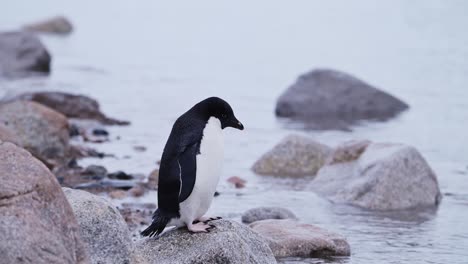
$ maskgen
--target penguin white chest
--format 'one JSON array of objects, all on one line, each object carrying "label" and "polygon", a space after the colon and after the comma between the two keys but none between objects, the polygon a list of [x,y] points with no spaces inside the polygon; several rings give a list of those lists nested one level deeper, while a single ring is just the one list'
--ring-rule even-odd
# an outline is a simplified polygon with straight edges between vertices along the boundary
[{"label": "penguin white chest", "polygon": [[196,219],[203,216],[208,210],[211,204],[222,170],[222,166],[224,155],[224,140],[222,132],[221,123],[219,119],[211,117],[208,121],[203,131],[203,136],[200,145],[200,153],[196,157],[196,178],[193,190],[189,197],[181,205],[181,214]]}]

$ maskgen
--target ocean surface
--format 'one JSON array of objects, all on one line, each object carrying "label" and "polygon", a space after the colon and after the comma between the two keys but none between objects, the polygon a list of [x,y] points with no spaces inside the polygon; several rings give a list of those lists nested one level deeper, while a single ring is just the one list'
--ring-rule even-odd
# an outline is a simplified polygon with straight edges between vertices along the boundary
[{"label": "ocean surface", "polygon": [[[172,125],[176,118],[197,102],[209,96],[217,95],[229,101],[247,130],[227,130],[225,134],[226,147],[224,170],[219,188],[221,195],[214,200],[210,214],[237,219],[247,209],[258,206],[280,206],[290,208],[301,220],[346,235],[351,246],[352,256],[343,258],[317,259],[281,259],[283,263],[468,263],[468,1],[417,0],[289,1],[217,1],[213,0],[187,1],[127,1],[104,0],[98,1],[16,0],[3,2],[0,11],[0,30],[15,30],[23,24],[59,14],[67,16],[77,29],[69,37],[40,36],[53,56],[53,68],[50,77],[0,82],[0,96],[16,94],[24,91],[64,91],[92,96],[100,102],[103,111],[110,116],[131,121],[133,125],[126,127],[110,127],[111,141],[103,144],[89,144],[101,151],[114,154],[115,158],[82,160],[80,165],[97,164],[106,166],[110,171],[121,170],[131,173],[147,174],[156,167]],[[437,174],[444,198],[438,209],[433,211],[389,213],[375,213],[344,205],[333,204],[304,188],[311,179],[292,180],[257,176],[249,169],[257,159],[285,136],[293,133],[304,134],[331,146],[353,139],[368,139],[378,142],[399,142],[413,145],[420,151]],[[297,124],[289,124],[274,117],[275,100],[300,74],[316,68],[331,68],[349,73],[396,96],[409,104],[410,109],[392,120],[382,123],[364,122],[352,127],[352,131],[306,131]],[[245,189],[235,189],[224,180],[234,174],[248,181]],[[150,193],[142,198],[129,198],[124,201],[156,202],[156,193]],[[147,152],[136,152],[133,146],[146,146]]]}]

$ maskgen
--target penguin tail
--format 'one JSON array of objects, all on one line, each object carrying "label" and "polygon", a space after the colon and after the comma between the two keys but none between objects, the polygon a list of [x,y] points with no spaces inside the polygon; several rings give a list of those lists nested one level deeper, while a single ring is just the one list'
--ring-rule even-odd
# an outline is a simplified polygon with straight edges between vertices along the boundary
[{"label": "penguin tail", "polygon": [[162,233],[165,228],[169,222],[174,217],[165,214],[158,209],[154,212],[152,219],[153,218],[151,225],[141,232],[141,235],[146,237],[147,236],[151,237],[156,236],[157,236]]}]

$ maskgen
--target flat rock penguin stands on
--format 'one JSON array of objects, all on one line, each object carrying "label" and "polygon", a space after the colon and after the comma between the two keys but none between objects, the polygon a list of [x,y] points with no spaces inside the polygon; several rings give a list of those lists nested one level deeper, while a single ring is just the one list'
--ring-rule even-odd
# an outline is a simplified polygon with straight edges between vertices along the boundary
[{"label": "flat rock penguin stands on", "polygon": [[225,101],[216,97],[210,97],[198,103],[176,120],[164,149],[160,165],[158,189],[158,209],[153,213],[153,223],[140,234],[144,236],[150,236],[159,235],[167,225],[181,227],[186,225],[191,232],[208,232],[212,226],[206,223],[211,220],[219,219],[203,217],[210,207],[221,172],[224,153],[222,129],[231,127],[243,130],[243,126],[236,118],[230,105]]}]

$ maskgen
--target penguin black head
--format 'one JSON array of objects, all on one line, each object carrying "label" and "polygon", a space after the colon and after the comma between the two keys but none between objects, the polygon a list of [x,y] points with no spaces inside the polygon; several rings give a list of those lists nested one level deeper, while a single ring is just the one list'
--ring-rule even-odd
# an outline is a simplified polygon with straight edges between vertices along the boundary
[{"label": "penguin black head", "polygon": [[232,127],[241,130],[245,129],[244,128],[243,124],[236,118],[231,107],[227,102],[220,98],[216,97],[210,97],[198,103],[194,108],[200,111],[205,118],[208,119],[211,117],[215,117],[220,120],[222,129],[228,127]]}]

